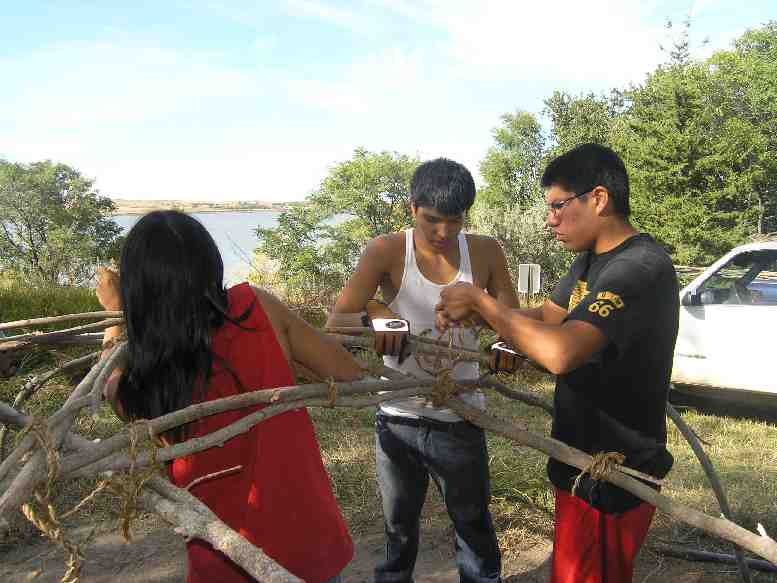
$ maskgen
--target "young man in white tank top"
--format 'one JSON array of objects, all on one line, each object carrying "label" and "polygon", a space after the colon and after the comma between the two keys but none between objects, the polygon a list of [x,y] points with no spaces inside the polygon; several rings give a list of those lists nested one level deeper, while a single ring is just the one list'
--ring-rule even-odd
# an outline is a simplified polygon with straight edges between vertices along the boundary
[{"label": "young man in white tank top", "polygon": [[[386,536],[386,559],[375,568],[375,582],[411,583],[418,549],[420,516],[431,475],[437,485],[453,522],[456,534],[456,558],[462,582],[500,582],[501,558],[489,510],[490,484],[484,431],[458,417],[450,409],[433,407],[421,397],[385,403],[376,415],[376,461],[378,482],[382,498]],[[435,309],[443,288],[464,281],[484,290],[507,306],[518,307],[503,251],[493,238],[462,233],[465,215],[475,200],[475,186],[470,172],[459,163],[438,158],[420,165],[411,180],[411,209],[416,228],[378,237],[369,242],[355,271],[338,298],[329,325],[338,325],[344,315],[362,312],[379,287],[392,312],[409,322],[412,334],[435,330]],[[383,356],[387,366],[418,376],[429,376],[411,356],[400,363],[396,356]],[[478,379],[478,363],[461,362],[453,370],[454,379]],[[485,409],[485,396],[478,392],[462,396],[470,403]],[[463,333],[465,347],[478,350],[478,339],[470,329]]]}]

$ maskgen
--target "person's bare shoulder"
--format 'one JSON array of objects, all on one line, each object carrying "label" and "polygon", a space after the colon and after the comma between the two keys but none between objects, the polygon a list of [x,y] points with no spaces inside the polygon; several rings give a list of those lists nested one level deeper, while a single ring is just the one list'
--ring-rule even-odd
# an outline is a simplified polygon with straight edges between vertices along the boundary
[{"label": "person's bare shoulder", "polygon": [[490,236],[478,234],[472,234],[468,233],[466,236],[472,260],[482,264],[491,264],[496,256],[500,257],[504,254],[501,244],[494,238]]},{"label": "person's bare shoulder", "polygon": [[396,232],[387,234],[380,235],[371,240],[368,245],[384,251],[396,251],[401,248],[404,248],[405,242],[405,236],[404,232]]},{"label": "person's bare shoulder", "polygon": [[383,267],[387,272],[393,260],[404,257],[405,247],[405,236],[404,232],[397,232],[378,236],[373,239],[367,244],[362,258],[369,258],[370,262],[375,262]]},{"label": "person's bare shoulder", "polygon": [[257,298],[263,310],[270,320],[277,333],[282,330],[286,329],[288,323],[289,309],[274,295],[269,291],[254,285],[250,286]]}]

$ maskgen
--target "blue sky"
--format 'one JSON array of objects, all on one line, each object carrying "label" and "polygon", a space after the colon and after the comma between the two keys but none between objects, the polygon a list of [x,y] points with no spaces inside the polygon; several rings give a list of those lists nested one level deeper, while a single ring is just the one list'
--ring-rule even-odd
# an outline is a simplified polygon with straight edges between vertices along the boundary
[{"label": "blue sky", "polygon": [[691,12],[694,55],[701,57],[729,44],[743,31],[777,18],[777,3],[772,0],[545,0],[541,1],[373,0],[338,2],[331,0],[113,2],[64,0],[45,2],[30,0],[0,4],[0,81],[0,158],[24,163],[46,158],[71,164],[95,180],[102,193],[119,198],[174,198],[198,200],[299,200],[317,186],[331,165],[349,158],[356,147],[396,151],[426,158],[444,155],[465,163],[476,174],[501,114],[519,109],[541,113],[543,100],[555,90],[599,92],[640,80],[664,58],[658,45],[670,43],[664,25],[668,18],[678,22]]}]

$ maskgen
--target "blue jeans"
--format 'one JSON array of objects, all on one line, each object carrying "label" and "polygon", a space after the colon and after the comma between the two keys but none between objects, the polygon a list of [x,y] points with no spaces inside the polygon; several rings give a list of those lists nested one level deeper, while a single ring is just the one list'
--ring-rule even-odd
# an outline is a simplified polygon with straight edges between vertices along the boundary
[{"label": "blue jeans", "polygon": [[481,429],[467,422],[446,423],[422,420],[414,425],[414,420],[379,413],[376,417],[376,455],[377,477],[382,499],[386,538],[386,557],[375,569],[375,583],[409,583],[413,581],[413,572],[419,547],[420,514],[426,496],[430,475],[439,489],[455,529],[456,560],[462,583],[495,583],[500,581],[501,557],[488,506],[490,501],[490,485],[485,435]]}]

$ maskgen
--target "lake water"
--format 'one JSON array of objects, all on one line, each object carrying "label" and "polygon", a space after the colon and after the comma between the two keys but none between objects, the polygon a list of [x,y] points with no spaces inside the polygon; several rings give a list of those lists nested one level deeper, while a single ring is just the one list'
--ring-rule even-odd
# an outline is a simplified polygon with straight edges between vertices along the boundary
[{"label": "lake water", "polygon": [[[261,211],[263,212],[228,212],[192,213],[192,215],[204,225],[216,242],[223,258],[227,283],[236,283],[244,280],[250,268],[248,261],[253,259],[253,253],[258,244],[258,239],[255,233],[256,227],[271,228],[276,226],[279,213],[275,212]],[[124,228],[125,234],[142,215],[117,215],[112,218]]]}]

